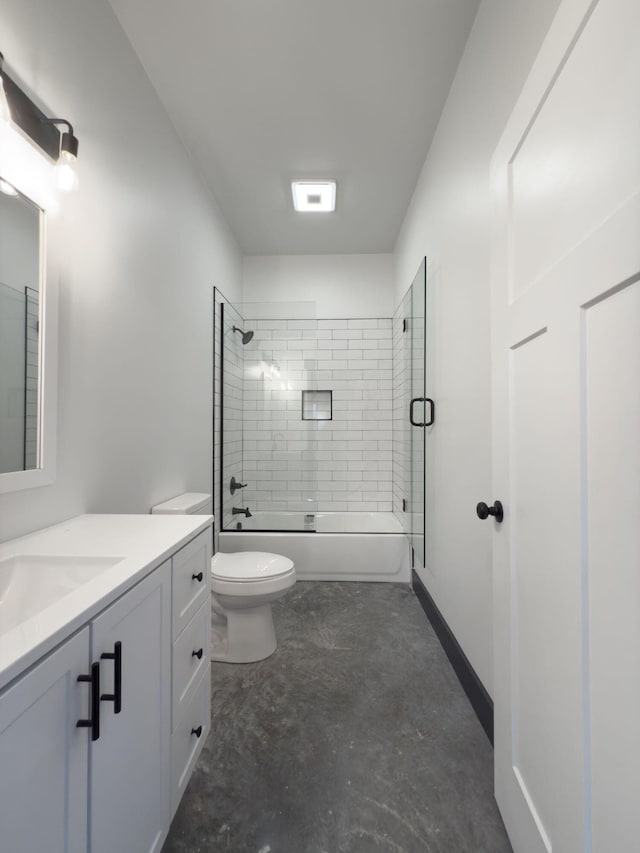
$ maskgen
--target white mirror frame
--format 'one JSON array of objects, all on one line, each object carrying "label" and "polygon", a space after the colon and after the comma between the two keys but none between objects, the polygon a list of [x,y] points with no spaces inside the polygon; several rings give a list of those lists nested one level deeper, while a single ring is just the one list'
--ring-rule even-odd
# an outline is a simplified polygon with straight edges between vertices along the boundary
[{"label": "white mirror frame", "polygon": [[37,469],[0,474],[0,493],[4,493],[49,485],[55,481],[56,465],[57,392],[58,345],[58,278],[54,254],[47,253],[47,235],[55,221],[58,206],[53,163],[36,149],[15,127],[0,121],[0,175],[42,210],[40,234],[40,274],[39,399],[39,465]]}]

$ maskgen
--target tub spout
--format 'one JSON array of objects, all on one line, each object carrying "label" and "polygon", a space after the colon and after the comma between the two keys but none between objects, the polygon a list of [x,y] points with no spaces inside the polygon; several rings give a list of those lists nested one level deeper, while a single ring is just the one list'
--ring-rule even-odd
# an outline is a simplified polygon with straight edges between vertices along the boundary
[{"label": "tub spout", "polygon": [[235,515],[242,514],[246,516],[246,518],[250,518],[252,515],[248,507],[246,508],[239,508],[233,507],[232,510],[232,515]]}]

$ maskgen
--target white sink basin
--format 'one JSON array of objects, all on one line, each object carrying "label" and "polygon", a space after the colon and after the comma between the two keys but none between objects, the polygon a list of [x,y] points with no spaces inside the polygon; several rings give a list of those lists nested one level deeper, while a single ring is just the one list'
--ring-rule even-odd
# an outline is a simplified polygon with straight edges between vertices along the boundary
[{"label": "white sink basin", "polygon": [[0,635],[5,634],[31,617],[43,611],[94,578],[102,572],[122,561],[124,557],[20,555],[7,558],[0,562]]}]

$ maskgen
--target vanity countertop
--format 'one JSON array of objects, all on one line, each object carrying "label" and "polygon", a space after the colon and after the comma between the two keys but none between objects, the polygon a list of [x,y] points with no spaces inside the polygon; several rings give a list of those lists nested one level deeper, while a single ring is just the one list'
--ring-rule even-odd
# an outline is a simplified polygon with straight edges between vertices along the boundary
[{"label": "vanity countertop", "polygon": [[[39,571],[56,572],[56,565],[64,567],[66,557],[71,566],[84,573],[84,580],[79,585],[29,615],[29,588],[10,600],[8,585],[3,590],[0,578],[0,690],[7,684],[114,601],[196,535],[210,527],[213,517],[204,515],[83,515],[0,545],[0,567],[14,565],[18,574],[22,567],[35,567]],[[15,609],[25,606],[26,618],[16,617]],[[33,595],[40,593],[33,582]]]}]

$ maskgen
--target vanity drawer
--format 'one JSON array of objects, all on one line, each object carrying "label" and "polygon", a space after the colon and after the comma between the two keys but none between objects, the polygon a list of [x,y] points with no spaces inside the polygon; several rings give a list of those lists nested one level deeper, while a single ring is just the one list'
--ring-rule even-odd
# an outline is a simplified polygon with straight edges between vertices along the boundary
[{"label": "vanity drawer", "polygon": [[173,817],[210,730],[210,667],[206,666],[202,679],[197,685],[194,693],[186,707],[182,709],[172,736],[172,760],[171,809]]},{"label": "vanity drawer", "polygon": [[177,553],[172,560],[172,632],[174,641],[205,600],[209,600],[211,552],[211,531],[207,530],[200,534]]},{"label": "vanity drawer", "polygon": [[173,645],[172,679],[172,730],[183,710],[188,704],[204,669],[210,667],[211,609],[210,601],[206,600],[193,618],[185,628]]}]

